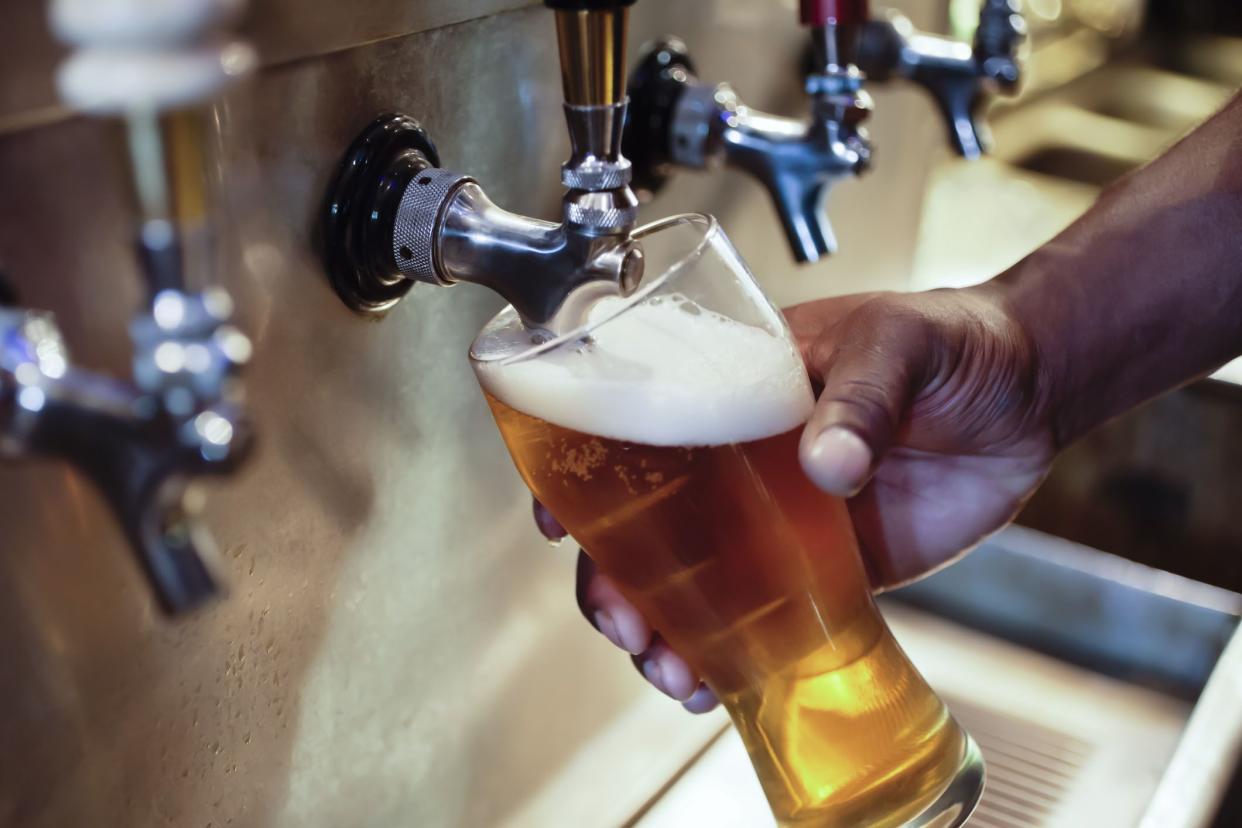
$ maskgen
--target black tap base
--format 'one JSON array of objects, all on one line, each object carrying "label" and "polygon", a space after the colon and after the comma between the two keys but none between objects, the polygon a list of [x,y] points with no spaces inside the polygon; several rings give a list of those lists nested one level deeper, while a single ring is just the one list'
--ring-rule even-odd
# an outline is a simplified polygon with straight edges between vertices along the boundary
[{"label": "black tap base", "polygon": [[414,283],[402,275],[392,256],[394,223],[402,195],[413,176],[430,167],[439,167],[439,154],[425,129],[412,117],[392,113],[379,116],[350,145],[328,190],[321,222],[321,247],[327,275],[334,290],[349,308],[361,314],[380,314],[390,309],[408,293]]}]

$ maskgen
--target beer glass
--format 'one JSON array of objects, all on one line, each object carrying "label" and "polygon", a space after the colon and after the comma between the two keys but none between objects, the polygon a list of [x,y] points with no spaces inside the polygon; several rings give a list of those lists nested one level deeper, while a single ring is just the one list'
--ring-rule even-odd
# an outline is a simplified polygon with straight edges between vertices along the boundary
[{"label": "beer glass", "polygon": [[780,312],[770,304],[713,218],[683,214],[638,230],[647,258],[646,275],[633,296],[603,299],[591,309],[583,327],[558,339],[525,328],[511,308],[489,322],[472,347],[472,363],[517,468],[531,490],[668,642],[697,670],[728,710],[741,736],[780,826],[957,826],[966,820],[982,789],[983,763],[977,748],[898,646],[873,601],[845,503],[818,490],[801,471],[797,445],[814,403],[808,376]]}]

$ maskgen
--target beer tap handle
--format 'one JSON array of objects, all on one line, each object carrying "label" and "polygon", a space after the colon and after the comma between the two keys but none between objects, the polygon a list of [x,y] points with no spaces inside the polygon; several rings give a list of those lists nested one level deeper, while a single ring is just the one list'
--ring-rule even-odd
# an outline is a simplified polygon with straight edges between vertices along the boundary
[{"label": "beer tap handle", "polygon": [[869,0],[800,0],[800,19],[802,24],[812,29],[812,40],[815,56],[814,71],[821,72],[843,69],[855,63],[859,33],[870,16]]},{"label": "beer tap handle", "polygon": [[570,235],[626,237],[636,222],[638,201],[630,187],[632,171],[630,162],[622,155],[621,146],[627,105],[625,61],[629,8],[635,0],[545,0],[545,4],[555,11],[558,46],[564,94],[564,107],[572,153],[561,169],[562,182],[568,190],[563,201],[563,218]]},{"label": "beer tap handle", "polygon": [[545,5],[556,12],[558,45],[566,106],[611,106],[623,103],[625,99],[625,58],[628,23],[628,9],[636,0],[545,0]]},{"label": "beer tap handle", "polygon": [[819,27],[830,25],[858,25],[864,23],[870,16],[868,0],[800,0],[800,19],[804,26]]}]

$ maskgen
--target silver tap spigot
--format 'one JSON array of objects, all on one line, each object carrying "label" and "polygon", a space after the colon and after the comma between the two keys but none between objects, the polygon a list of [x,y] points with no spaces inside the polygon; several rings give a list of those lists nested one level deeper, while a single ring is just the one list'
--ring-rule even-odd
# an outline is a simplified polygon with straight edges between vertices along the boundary
[{"label": "silver tap spigot", "polygon": [[233,0],[209,0],[199,4],[135,3],[130,0],[57,0],[52,7],[53,28],[78,50],[61,67],[58,78],[62,99],[80,111],[123,118],[127,129],[130,160],[141,212],[137,247],[148,290],[148,301],[129,328],[133,349],[133,380],[126,382],[74,368],[57,325],[49,314],[18,308],[0,308],[0,451],[9,456],[55,457],[68,462],[95,483],[136,552],[162,609],[170,613],[188,610],[221,591],[212,543],[196,519],[199,501],[193,483],[198,477],[233,470],[251,443],[235,374],[250,356],[250,341],[231,324],[232,300],[219,288],[192,293],[185,289],[184,239],[188,235],[206,235],[206,195],[202,170],[205,117],[191,106],[254,66],[254,54],[246,45],[219,37],[219,29],[234,18],[241,5]]},{"label": "silver tap spigot", "polygon": [[630,293],[642,277],[642,247],[629,236],[637,218],[638,201],[630,187],[631,164],[620,152],[626,108],[624,66],[627,8],[635,0],[546,0],[555,9],[571,155],[560,171],[565,191],[559,223],[522,216],[496,206],[472,176],[440,168],[439,153],[420,124],[404,115],[382,115],[353,142],[331,188],[321,231],[328,274],[339,295],[353,310],[382,313],[402,298],[415,281],[445,286],[465,281],[490,287],[510,302],[527,325],[560,333],[580,324],[584,308],[601,295]]},{"label": "silver tap spigot", "polygon": [[1026,37],[1027,29],[1019,0],[984,0],[973,45],[946,37],[918,32],[907,17],[894,11],[865,23],[859,42],[858,63],[871,80],[882,81],[899,76],[925,87],[933,97],[947,122],[950,143],[959,154],[968,159],[978,159],[990,147],[990,134],[981,113],[990,93],[1013,94],[1021,81],[1020,48]]},{"label": "silver tap spigot", "polygon": [[769,114],[746,107],[728,83],[708,84],[699,81],[684,42],[666,36],[650,46],[631,77],[632,110],[624,142],[636,168],[636,186],[651,193],[662,187],[674,168],[710,169],[723,165],[745,171],[760,181],[769,193],[797,261],[812,262],[838,249],[826,209],[826,200],[833,186],[843,178],[861,173],[868,168],[872,149],[862,124],[871,111],[871,100],[862,87],[863,75],[840,56],[837,28],[824,25],[813,29],[813,41],[821,61],[807,82],[812,114],[806,121]]}]

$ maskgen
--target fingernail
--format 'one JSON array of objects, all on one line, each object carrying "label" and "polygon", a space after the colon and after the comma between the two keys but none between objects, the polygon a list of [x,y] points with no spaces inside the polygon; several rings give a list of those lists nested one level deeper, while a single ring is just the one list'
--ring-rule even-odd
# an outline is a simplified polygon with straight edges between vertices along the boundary
[{"label": "fingernail", "polygon": [[533,508],[534,519],[539,530],[553,545],[557,545],[567,534],[565,530],[551,514],[536,501]]},{"label": "fingernail", "polygon": [[602,610],[597,612],[593,616],[596,628],[611,642],[618,647],[625,649],[618,635],[615,623],[611,615],[607,612]]},{"label": "fingernail", "polygon": [[618,637],[617,642],[620,647],[633,655],[638,655],[645,651],[650,643],[650,632],[641,616],[634,612],[622,610],[613,620],[615,630]]},{"label": "fingernail", "polygon": [[690,698],[683,702],[683,706],[689,713],[700,714],[709,712],[717,706],[718,701],[712,690],[704,684],[700,684],[698,688]]},{"label": "fingernail", "polygon": [[657,658],[651,658],[643,663],[642,671],[646,679],[653,685],[662,692],[669,694],[663,683],[663,672]]},{"label": "fingernail", "polygon": [[822,432],[814,441],[804,457],[804,469],[815,484],[829,493],[845,497],[856,495],[865,482],[873,459],[870,449],[858,435],[844,427],[834,426]]}]

